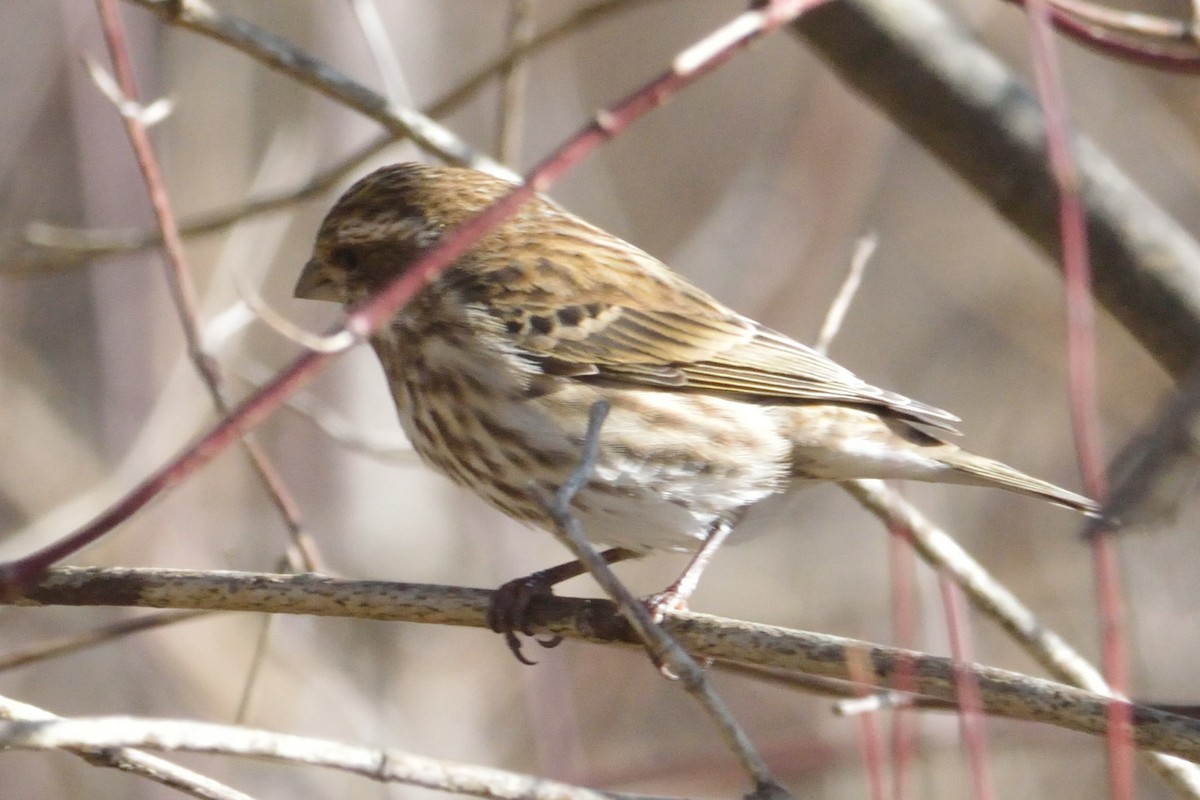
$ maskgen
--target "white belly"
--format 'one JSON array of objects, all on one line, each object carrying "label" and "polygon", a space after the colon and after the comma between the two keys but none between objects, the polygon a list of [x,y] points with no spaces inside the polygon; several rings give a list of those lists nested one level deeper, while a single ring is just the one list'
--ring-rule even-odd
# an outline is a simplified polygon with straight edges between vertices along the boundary
[{"label": "white belly", "polygon": [[[610,401],[610,411],[601,431],[600,450],[591,480],[576,496],[573,504],[588,538],[598,543],[638,549],[693,550],[717,519],[735,520],[745,508],[786,487],[790,468],[790,443],[779,433],[779,420],[774,409],[716,397],[593,385],[574,379],[555,379],[550,391],[529,397],[528,382],[515,377],[510,363],[494,357],[481,364],[480,356],[427,339],[422,344],[428,364],[438,364],[439,371],[408,369],[389,374],[402,425],[416,449],[429,464],[511,516],[547,528],[553,523],[528,488],[531,480],[553,491],[579,467],[590,409],[601,397]],[[430,400],[439,391],[440,404]]]}]

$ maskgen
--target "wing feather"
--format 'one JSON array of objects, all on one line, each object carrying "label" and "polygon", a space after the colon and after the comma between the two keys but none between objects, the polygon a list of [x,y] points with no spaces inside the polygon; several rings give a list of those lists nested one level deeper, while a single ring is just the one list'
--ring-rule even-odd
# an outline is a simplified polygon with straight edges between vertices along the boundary
[{"label": "wing feather", "polygon": [[[958,418],[950,413],[870,385],[822,354],[727,308],[643,251],[609,236],[622,245],[624,258],[606,262],[603,272],[589,269],[586,254],[574,248],[553,253],[551,261],[573,262],[574,269],[564,271],[538,270],[536,264],[501,270],[503,279],[472,286],[469,295],[478,310],[498,319],[507,339],[533,360],[552,364],[551,372],[580,380],[614,382],[650,388],[668,387],[742,397],[769,403],[837,403],[874,406],[909,420],[953,432]],[[530,305],[533,290],[565,302],[555,305]],[[593,230],[588,224],[573,218],[575,224]]]}]

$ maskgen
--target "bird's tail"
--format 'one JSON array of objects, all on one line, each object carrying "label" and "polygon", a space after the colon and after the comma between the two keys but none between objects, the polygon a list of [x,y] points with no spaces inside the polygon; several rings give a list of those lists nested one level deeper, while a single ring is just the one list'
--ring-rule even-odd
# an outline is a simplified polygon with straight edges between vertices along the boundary
[{"label": "bird's tail", "polygon": [[1023,473],[998,461],[979,456],[961,450],[944,455],[940,460],[960,474],[963,483],[987,486],[994,486],[1018,493],[1043,499],[1052,503],[1078,511],[1092,517],[1099,517],[1100,507],[1093,500]]}]

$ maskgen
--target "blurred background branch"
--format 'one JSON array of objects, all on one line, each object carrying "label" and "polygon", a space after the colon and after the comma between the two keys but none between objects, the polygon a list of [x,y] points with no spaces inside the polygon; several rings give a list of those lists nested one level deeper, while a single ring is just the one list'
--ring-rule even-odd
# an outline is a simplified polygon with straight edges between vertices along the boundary
[{"label": "blurred background branch", "polygon": [[[1045,131],[1035,99],[1009,68],[927,0],[906,0],[899,4],[882,0],[854,0],[833,4],[795,23],[795,28],[848,83],[875,103],[888,117],[976,190],[992,207],[1047,254],[1047,264],[1058,264],[1057,192],[1047,155]],[[1103,150],[1082,134],[1075,141],[1087,218],[1096,298],[1177,378],[1200,359],[1200,248],[1194,237],[1128,178]]]}]

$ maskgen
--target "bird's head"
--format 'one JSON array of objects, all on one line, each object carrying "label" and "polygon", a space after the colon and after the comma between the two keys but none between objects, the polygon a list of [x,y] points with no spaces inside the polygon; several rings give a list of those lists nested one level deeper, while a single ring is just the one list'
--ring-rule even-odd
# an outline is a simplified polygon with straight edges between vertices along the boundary
[{"label": "bird's head", "polygon": [[409,162],[383,167],[359,180],[338,199],[320,226],[312,256],[302,272],[293,293],[299,298],[354,304],[359,303],[407,270],[421,252],[431,246],[442,234],[470,218],[511,188],[508,183],[472,170],[432,167]]}]

